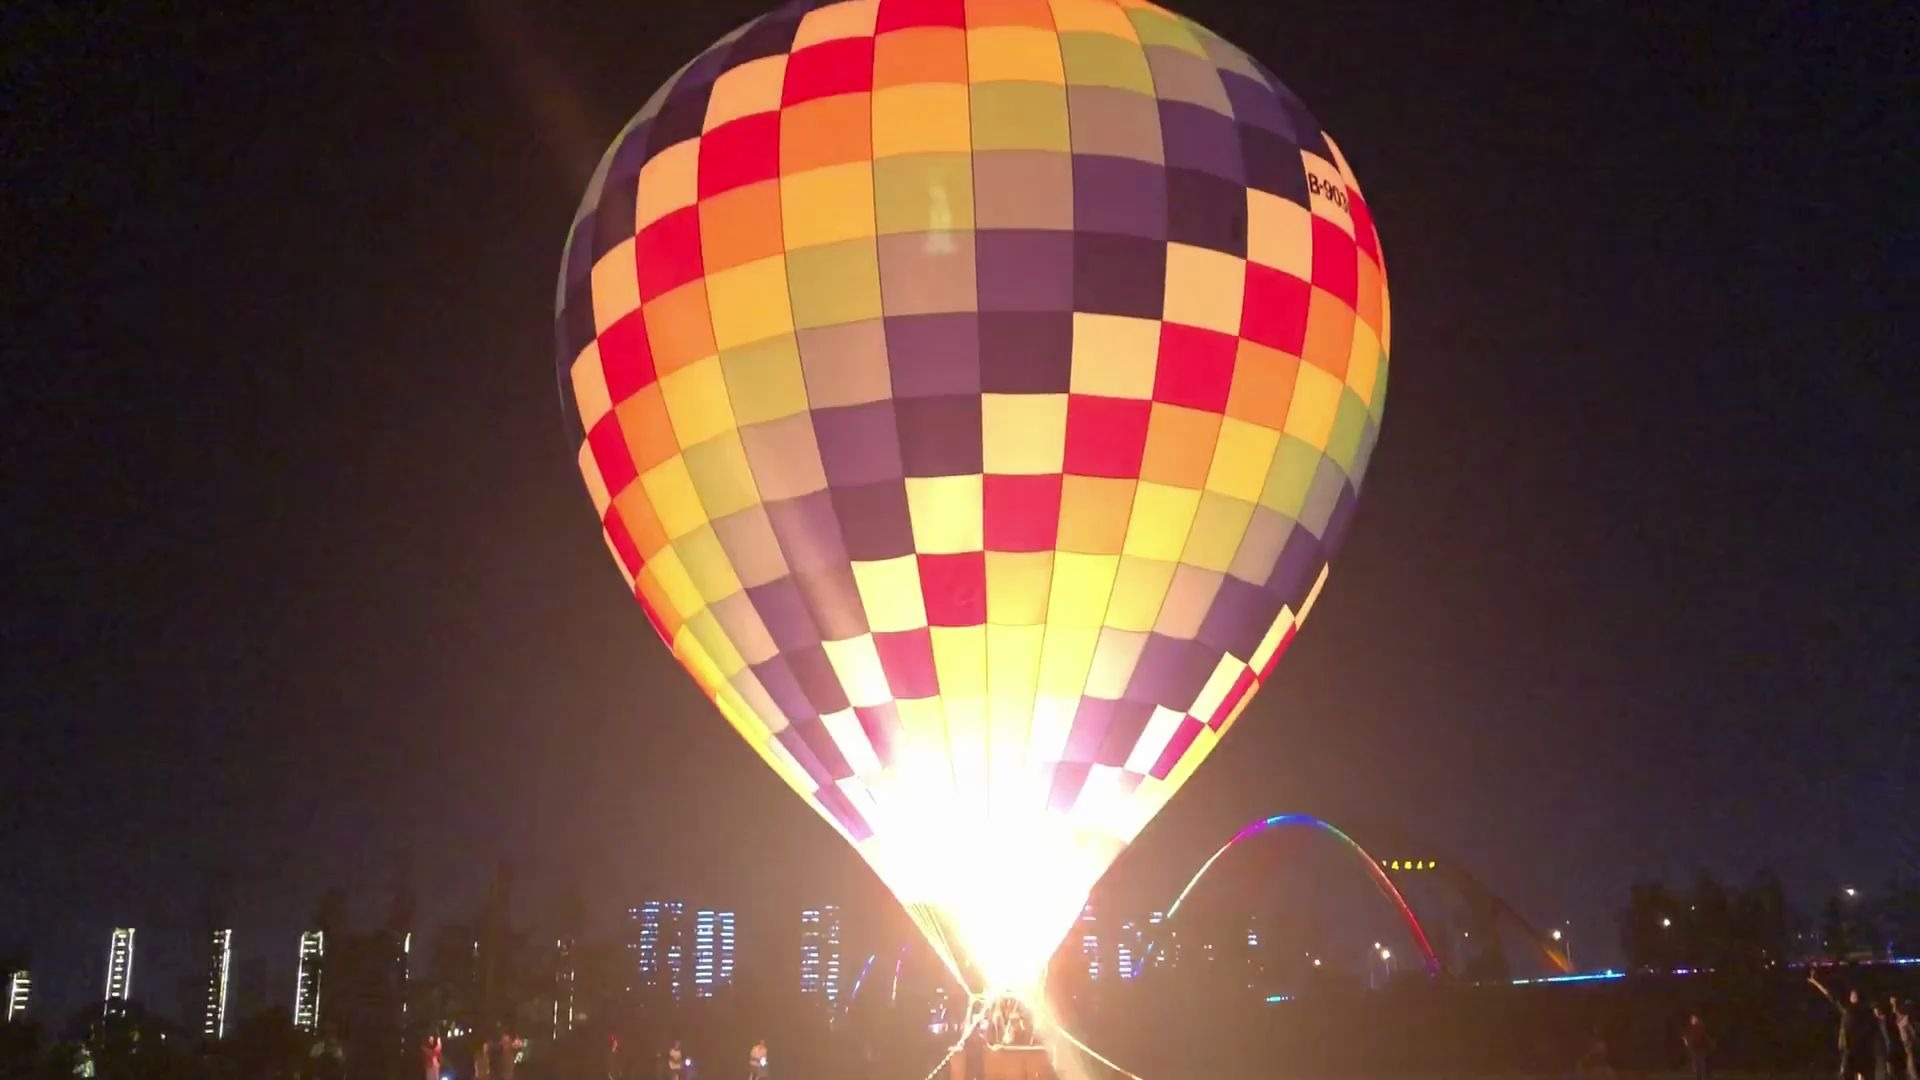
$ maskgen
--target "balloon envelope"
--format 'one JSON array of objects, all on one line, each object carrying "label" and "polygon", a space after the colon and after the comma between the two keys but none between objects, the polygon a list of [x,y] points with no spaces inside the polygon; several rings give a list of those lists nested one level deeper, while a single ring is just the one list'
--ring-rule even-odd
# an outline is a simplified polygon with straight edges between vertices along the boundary
[{"label": "balloon envelope", "polygon": [[1297,98],[1248,55],[1191,21],[1139,0],[853,0],[789,4],[738,29],[676,73],[614,141],[589,184],[564,255],[557,302],[559,377],[580,467],[616,565],[661,636],[742,737],[867,859],[947,957],[1002,985],[1036,974],[1104,869],[1220,742],[1310,610],[1352,514],[1385,401],[1389,315],[1378,235],[1346,160]]}]

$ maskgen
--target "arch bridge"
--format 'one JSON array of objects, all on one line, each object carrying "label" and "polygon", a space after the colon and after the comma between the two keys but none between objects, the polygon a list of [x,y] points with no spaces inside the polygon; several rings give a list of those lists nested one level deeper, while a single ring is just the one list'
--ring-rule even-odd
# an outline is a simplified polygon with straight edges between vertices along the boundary
[{"label": "arch bridge", "polygon": [[[1249,822],[1214,852],[1184,886],[1166,913],[1169,924],[1217,862],[1240,845],[1275,830],[1301,829],[1327,836],[1364,865],[1369,880],[1400,916],[1431,977],[1439,975],[1443,967],[1416,912],[1388,873],[1402,865],[1436,875],[1471,906],[1487,910],[1516,928],[1556,971],[1569,974],[1572,969],[1565,952],[1455,860],[1440,857],[1415,860],[1380,859],[1354,835],[1312,815],[1291,812]],[[1372,824],[1356,831],[1381,851],[1431,851],[1402,830],[1386,825]],[[1151,956],[1154,946],[1150,943],[1146,955]]]}]

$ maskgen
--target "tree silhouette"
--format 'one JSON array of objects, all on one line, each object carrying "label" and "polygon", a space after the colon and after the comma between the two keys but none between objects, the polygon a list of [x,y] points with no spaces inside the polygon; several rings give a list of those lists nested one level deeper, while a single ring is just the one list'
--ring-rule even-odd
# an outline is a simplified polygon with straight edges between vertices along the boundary
[{"label": "tree silhouette", "polygon": [[1854,950],[1852,931],[1841,898],[1829,897],[1822,909],[1821,942],[1823,951],[1829,958],[1837,960],[1846,959]]},{"label": "tree silhouette", "polygon": [[1638,970],[1668,970],[1676,966],[1682,952],[1680,938],[1686,931],[1678,925],[1685,906],[1661,883],[1641,881],[1630,888],[1628,905],[1621,917],[1621,940],[1629,965]]},{"label": "tree silhouette", "polygon": [[1877,893],[1874,902],[1877,917],[1876,921],[1887,948],[1896,956],[1909,956],[1920,955],[1920,883],[1912,879],[1896,877],[1886,882]]},{"label": "tree silhouette", "polygon": [[1745,888],[1734,897],[1730,918],[1731,948],[1723,963],[1731,969],[1752,972],[1790,960],[1792,918],[1780,881],[1771,871],[1763,870],[1756,873]]}]

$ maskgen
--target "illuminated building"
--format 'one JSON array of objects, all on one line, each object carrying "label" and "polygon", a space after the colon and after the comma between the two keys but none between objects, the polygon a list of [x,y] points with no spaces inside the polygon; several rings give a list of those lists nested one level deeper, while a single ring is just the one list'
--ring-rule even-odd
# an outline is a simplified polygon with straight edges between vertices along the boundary
[{"label": "illuminated building", "polygon": [[1261,942],[1257,918],[1250,917],[1245,934],[1246,950],[1245,954],[1248,989],[1254,989],[1265,973],[1265,967],[1262,959]]},{"label": "illuminated building", "polygon": [[224,1037],[224,1028],[227,1011],[232,929],[220,929],[212,932],[208,944],[207,964],[205,973],[202,1033],[206,1038],[218,1040]]},{"label": "illuminated building", "polygon": [[1139,974],[1141,935],[1137,924],[1131,920],[1121,926],[1115,946],[1116,972],[1119,978],[1124,981],[1130,981]]},{"label": "illuminated building", "polygon": [[1176,954],[1177,944],[1174,933],[1166,926],[1167,915],[1162,911],[1154,911],[1149,914],[1147,935],[1150,945],[1152,954],[1149,966],[1157,969],[1169,966],[1170,958]]},{"label": "illuminated building", "polygon": [[1088,978],[1093,981],[1098,981],[1102,974],[1100,943],[1094,906],[1089,903],[1084,906],[1080,917],[1081,937],[1081,953],[1087,969]]},{"label": "illuminated building", "polygon": [[563,1035],[572,1032],[577,1017],[576,1006],[577,968],[574,957],[575,941],[569,937],[555,941],[555,962],[553,976],[553,995],[550,1038],[556,1041]]},{"label": "illuminated building", "polygon": [[676,1002],[682,997],[686,955],[685,904],[680,901],[651,900],[629,909],[629,917],[634,923],[634,935],[627,945],[635,954],[635,972],[639,986],[650,989],[667,988]]},{"label": "illuminated building", "polygon": [[106,980],[104,1011],[109,1016],[124,1015],[130,996],[134,960],[135,930],[131,928],[117,928],[112,931]]},{"label": "illuminated building", "polygon": [[823,996],[829,1005],[837,1003],[840,984],[840,913],[836,906],[831,905],[818,909],[809,909],[801,912],[800,987],[803,994]]},{"label": "illuminated building", "polygon": [[31,976],[29,971],[23,969],[14,971],[10,976],[8,982],[5,1018],[7,1022],[25,1021],[31,1002]]},{"label": "illuminated building", "polygon": [[300,941],[295,1000],[293,1014],[294,1027],[309,1034],[317,1029],[320,1015],[320,1000],[325,948],[324,931],[315,930],[302,933]]},{"label": "illuminated building", "polygon": [[703,910],[697,911],[695,919],[694,974],[694,993],[696,997],[714,997],[718,991],[730,987],[733,976],[735,916],[733,911]]}]

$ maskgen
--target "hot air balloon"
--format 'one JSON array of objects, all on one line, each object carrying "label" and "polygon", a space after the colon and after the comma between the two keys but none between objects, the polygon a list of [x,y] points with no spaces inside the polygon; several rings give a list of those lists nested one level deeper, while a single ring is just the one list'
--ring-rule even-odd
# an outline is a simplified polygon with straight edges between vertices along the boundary
[{"label": "hot air balloon", "polygon": [[1030,990],[1105,869],[1226,736],[1313,606],[1348,523],[1379,428],[1388,368],[1388,294],[1375,224],[1345,158],[1299,100],[1256,60],[1194,22],[1143,0],[849,0],[790,3],[735,30],[672,76],[615,139],[594,173],[568,237],[557,294],[557,363],[570,436],[613,562],[659,634],[742,739],[858,852],[905,905],[950,968],[976,989]]}]

